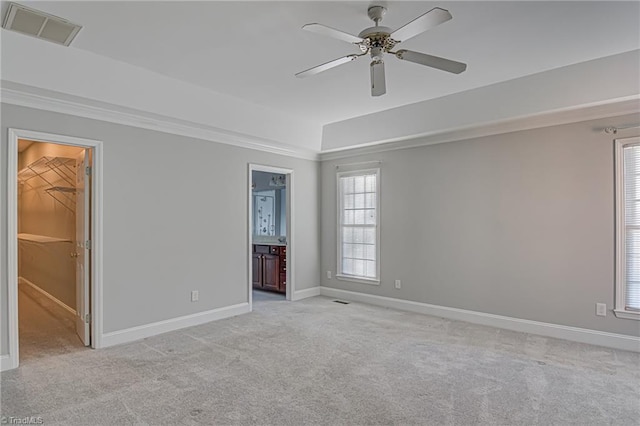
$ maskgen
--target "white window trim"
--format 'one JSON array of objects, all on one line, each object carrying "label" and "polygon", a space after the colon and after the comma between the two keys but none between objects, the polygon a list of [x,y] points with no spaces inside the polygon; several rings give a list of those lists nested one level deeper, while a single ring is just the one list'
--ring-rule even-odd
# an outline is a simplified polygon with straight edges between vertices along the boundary
[{"label": "white window trim", "polygon": [[633,138],[615,139],[615,152],[616,206],[616,251],[615,256],[616,262],[615,269],[615,304],[614,313],[616,317],[627,319],[640,320],[640,312],[626,309],[625,293],[626,278],[625,243],[626,245],[625,230],[625,205],[624,182],[624,164],[623,147],[630,145],[636,145],[640,144],[640,137],[631,137]]},{"label": "white window trim", "polygon": [[[343,281],[348,281],[373,285],[380,285],[380,192],[381,183],[380,180],[380,168],[368,168],[366,169],[353,170],[341,172],[337,172],[336,176],[337,204],[337,252],[336,279]],[[342,271],[342,238],[341,234],[342,228],[342,210],[343,199],[340,187],[340,178],[344,177],[361,175],[375,171],[376,177],[376,278],[369,278],[343,274]]]}]

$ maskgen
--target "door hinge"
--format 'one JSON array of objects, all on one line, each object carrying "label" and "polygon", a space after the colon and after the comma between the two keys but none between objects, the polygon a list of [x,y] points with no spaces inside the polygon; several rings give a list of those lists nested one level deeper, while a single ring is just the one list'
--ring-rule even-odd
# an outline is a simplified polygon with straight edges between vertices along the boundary
[{"label": "door hinge", "polygon": [[85,243],[85,248],[87,249],[91,249],[91,240],[86,240]]},{"label": "door hinge", "polygon": [[87,176],[91,176],[92,169],[91,166],[87,166],[85,169],[85,173]]},{"label": "door hinge", "polygon": [[88,313],[86,314],[85,315],[85,323],[90,324],[91,322],[91,315],[92,314]]}]

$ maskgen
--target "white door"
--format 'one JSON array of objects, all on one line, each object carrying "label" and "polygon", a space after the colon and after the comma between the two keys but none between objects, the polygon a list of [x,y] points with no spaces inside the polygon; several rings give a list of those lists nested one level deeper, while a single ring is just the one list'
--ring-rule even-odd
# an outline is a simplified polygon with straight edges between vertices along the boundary
[{"label": "white door", "polygon": [[89,166],[88,149],[86,149],[76,157],[76,207],[75,211],[76,227],[75,245],[76,273],[76,332],[86,347],[90,345],[90,320],[89,316],[90,310],[89,295],[90,297],[89,286],[90,282],[89,277],[89,264],[90,256],[87,245],[89,238],[89,215],[90,211],[89,196],[89,180],[86,172]]}]

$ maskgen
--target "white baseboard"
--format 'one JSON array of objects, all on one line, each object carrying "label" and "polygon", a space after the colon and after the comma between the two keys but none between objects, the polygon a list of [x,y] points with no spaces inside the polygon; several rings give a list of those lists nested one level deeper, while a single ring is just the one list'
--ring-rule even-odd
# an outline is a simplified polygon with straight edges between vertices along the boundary
[{"label": "white baseboard", "polygon": [[168,332],[209,322],[235,316],[249,312],[249,304],[245,302],[240,304],[215,309],[207,311],[139,326],[102,334],[101,345],[102,348],[130,342]]},{"label": "white baseboard", "polygon": [[418,313],[435,316],[516,331],[590,344],[631,351],[640,352],[640,337],[619,334],[568,326],[522,319],[429,304],[399,299],[366,294],[325,287],[320,287],[320,295],[326,296]]},{"label": "white baseboard", "polygon": [[75,316],[77,311],[70,307],[63,302],[58,299],[35,284],[23,277],[18,277],[18,283],[26,284],[33,288],[33,289],[37,291]]},{"label": "white baseboard", "polygon": [[17,368],[18,364],[16,359],[15,361],[10,355],[6,354],[7,355],[1,355],[0,358],[0,371],[6,371],[15,368]]},{"label": "white baseboard", "polygon": [[311,297],[318,296],[322,293],[319,286],[301,290],[296,290],[292,296],[292,301],[296,301]]}]

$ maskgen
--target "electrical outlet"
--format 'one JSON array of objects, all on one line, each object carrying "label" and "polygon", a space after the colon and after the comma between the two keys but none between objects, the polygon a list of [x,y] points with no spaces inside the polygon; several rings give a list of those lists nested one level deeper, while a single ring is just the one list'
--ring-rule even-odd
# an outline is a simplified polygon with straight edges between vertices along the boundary
[{"label": "electrical outlet", "polygon": [[604,303],[596,303],[596,315],[599,316],[606,316],[606,304]]},{"label": "electrical outlet", "polygon": [[401,280],[395,280],[395,287],[396,289],[400,289],[401,287]]},{"label": "electrical outlet", "polygon": [[191,301],[194,302],[198,301],[199,299],[199,292],[196,290],[192,291],[191,292]]},{"label": "electrical outlet", "polygon": [[332,274],[330,270],[329,269],[326,273],[327,277],[327,279],[331,280],[332,278]]}]

